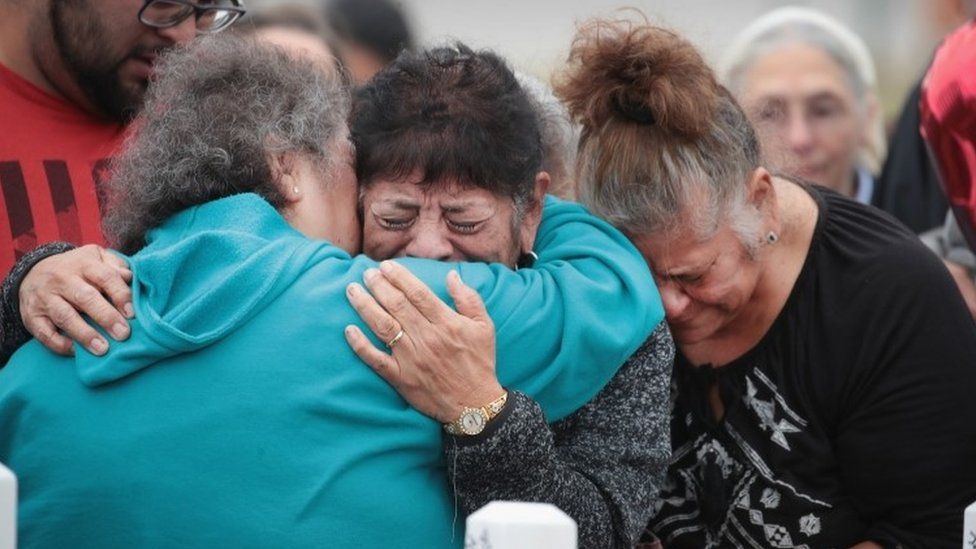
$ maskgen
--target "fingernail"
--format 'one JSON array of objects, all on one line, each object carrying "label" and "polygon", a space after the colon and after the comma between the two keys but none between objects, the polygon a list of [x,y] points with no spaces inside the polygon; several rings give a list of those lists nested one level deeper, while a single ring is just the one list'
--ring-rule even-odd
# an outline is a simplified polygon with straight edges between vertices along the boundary
[{"label": "fingernail", "polygon": [[379,275],[379,271],[374,268],[369,268],[364,273],[364,279],[367,281],[371,281],[375,279]]},{"label": "fingernail", "polygon": [[351,296],[356,294],[359,290],[359,285],[355,283],[351,283],[346,286],[347,294]]},{"label": "fingernail", "polygon": [[129,331],[127,326],[121,323],[116,323],[112,328],[111,332],[117,341],[118,340],[124,339],[129,335]]},{"label": "fingernail", "polygon": [[353,326],[351,325],[347,325],[344,330],[345,335],[347,336],[351,336],[354,332]]},{"label": "fingernail", "polygon": [[453,277],[456,281],[461,282],[461,279],[459,273],[455,270],[451,270],[448,275],[449,277]]},{"label": "fingernail", "polygon": [[89,349],[93,354],[100,355],[104,354],[107,350],[108,346],[107,342],[101,338],[94,338],[90,344]]},{"label": "fingernail", "polygon": [[387,260],[380,263],[380,270],[384,273],[390,274],[393,270],[393,262]]},{"label": "fingernail", "polygon": [[130,319],[135,317],[134,316],[134,309],[132,304],[130,303],[126,303],[123,308],[125,316]]}]

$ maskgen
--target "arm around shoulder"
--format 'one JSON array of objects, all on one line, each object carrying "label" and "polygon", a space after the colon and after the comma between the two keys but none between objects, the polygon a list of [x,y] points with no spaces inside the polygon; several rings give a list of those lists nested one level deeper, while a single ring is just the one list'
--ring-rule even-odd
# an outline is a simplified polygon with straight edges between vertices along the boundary
[{"label": "arm around shoulder", "polygon": [[4,279],[0,291],[0,367],[5,365],[14,352],[32,337],[22,322],[19,305],[19,290],[22,282],[29,272],[38,262],[51,256],[75,249],[74,245],[63,242],[53,242],[39,247],[21,257]]}]

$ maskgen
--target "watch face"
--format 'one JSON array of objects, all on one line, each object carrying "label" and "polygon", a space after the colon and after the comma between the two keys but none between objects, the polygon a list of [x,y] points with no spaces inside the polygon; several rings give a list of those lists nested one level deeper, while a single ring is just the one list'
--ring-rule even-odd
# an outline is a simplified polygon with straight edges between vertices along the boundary
[{"label": "watch face", "polygon": [[484,429],[486,422],[485,418],[480,410],[470,409],[463,413],[460,419],[460,424],[463,431],[469,435],[474,435],[479,433]]}]

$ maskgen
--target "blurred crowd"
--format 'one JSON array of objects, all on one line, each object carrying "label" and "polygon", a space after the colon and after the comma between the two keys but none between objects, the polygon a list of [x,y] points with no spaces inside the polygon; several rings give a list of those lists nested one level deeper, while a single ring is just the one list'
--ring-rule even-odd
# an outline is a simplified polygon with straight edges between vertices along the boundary
[{"label": "blurred crowd", "polygon": [[552,502],[578,522],[580,547],[959,547],[964,507],[976,501],[976,81],[976,2],[952,2],[952,27],[892,122],[883,119],[876,66],[862,38],[830,14],[806,7],[777,7],[738,31],[713,68],[683,36],[635,11],[583,21],[550,83],[513,69],[501,55],[459,43],[422,47],[398,3],[388,0],[340,0],[250,8],[240,0],[0,0],[0,366],[0,458],[20,479],[19,533],[22,547],[392,546],[468,547],[456,521],[495,499]]}]

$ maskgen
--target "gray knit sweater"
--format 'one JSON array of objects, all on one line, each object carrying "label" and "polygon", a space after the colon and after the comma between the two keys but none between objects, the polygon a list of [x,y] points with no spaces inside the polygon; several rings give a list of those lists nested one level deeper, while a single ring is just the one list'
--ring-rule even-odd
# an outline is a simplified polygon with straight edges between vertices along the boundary
[{"label": "gray knit sweater", "polygon": [[[648,521],[670,458],[669,415],[670,378],[674,356],[674,343],[666,326],[663,322],[594,399],[568,417],[549,426],[539,405],[525,394],[513,390],[504,410],[477,437],[444,436],[448,472],[461,511],[466,515],[493,500],[515,500],[553,503],[577,521],[580,548],[633,548]],[[20,260],[0,287],[0,367],[30,336],[21,323],[17,295],[20,283],[31,267],[43,258],[72,248],[61,242],[41,247]]]},{"label": "gray knit sweater", "polygon": [[669,415],[670,381],[675,346],[664,322],[593,400],[565,419],[548,426],[538,404],[522,393],[513,391],[504,411],[477,437],[456,437],[445,434],[445,449],[449,472],[460,508],[466,515],[493,500],[520,500],[552,503],[570,515],[578,524],[579,546],[583,548],[633,547],[647,523],[670,459]]}]

